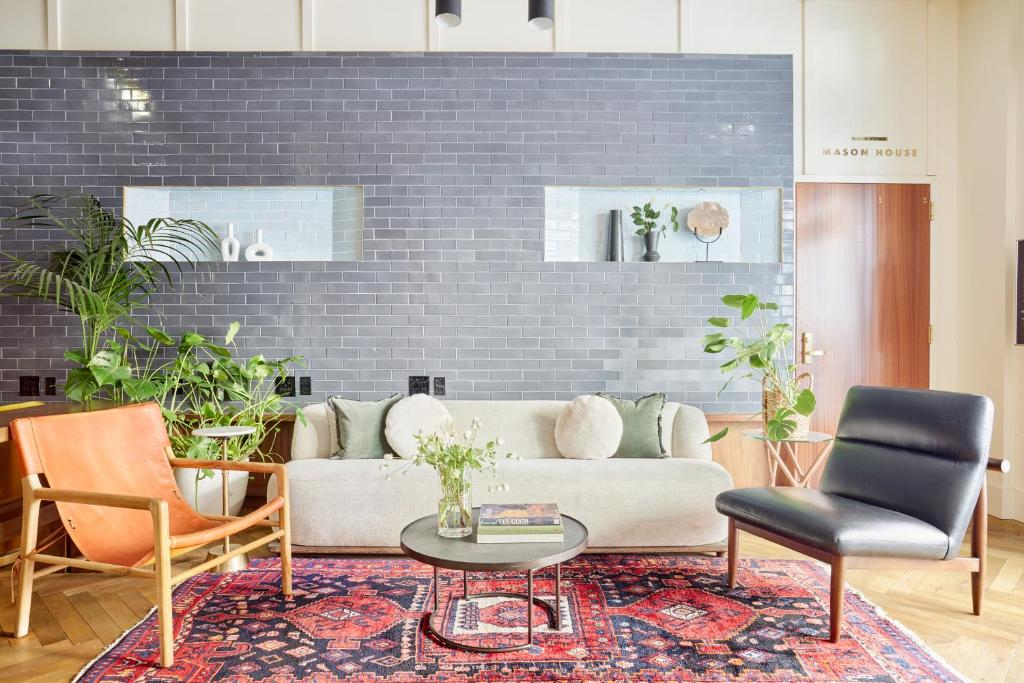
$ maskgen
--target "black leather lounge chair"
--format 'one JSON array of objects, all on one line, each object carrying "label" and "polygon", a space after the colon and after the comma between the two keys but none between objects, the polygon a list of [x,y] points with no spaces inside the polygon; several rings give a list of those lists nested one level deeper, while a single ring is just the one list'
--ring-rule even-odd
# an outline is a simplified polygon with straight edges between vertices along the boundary
[{"label": "black leather lounge chair", "polygon": [[[944,392],[860,386],[849,389],[837,429],[836,439],[818,490],[786,487],[737,489],[718,495],[715,507],[729,519],[728,560],[730,589],[737,582],[737,531],[741,530],[772,541],[831,565],[830,636],[833,643],[840,639],[845,568],[954,570],[971,571],[974,614],[981,613],[985,564],[987,525],[986,469],[1009,471],[1008,462],[988,459],[993,420],[993,403],[985,396]],[[959,557],[960,548],[973,517],[970,557]]]}]

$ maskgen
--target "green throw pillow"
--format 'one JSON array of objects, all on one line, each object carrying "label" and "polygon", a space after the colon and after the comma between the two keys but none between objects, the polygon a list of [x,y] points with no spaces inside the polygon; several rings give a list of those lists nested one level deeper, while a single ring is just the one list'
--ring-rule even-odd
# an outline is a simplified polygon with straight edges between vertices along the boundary
[{"label": "green throw pillow", "polygon": [[612,457],[617,458],[664,458],[669,456],[662,448],[661,431],[661,416],[666,400],[664,394],[660,393],[643,397],[634,401],[603,393],[597,394],[612,403],[620,414],[623,424],[623,434],[618,448]]},{"label": "green throw pillow", "polygon": [[385,418],[392,406],[403,398],[403,394],[395,394],[388,398],[377,401],[358,401],[336,396],[329,399],[336,417],[339,451],[332,456],[333,459],[382,459],[393,451],[385,438]]}]

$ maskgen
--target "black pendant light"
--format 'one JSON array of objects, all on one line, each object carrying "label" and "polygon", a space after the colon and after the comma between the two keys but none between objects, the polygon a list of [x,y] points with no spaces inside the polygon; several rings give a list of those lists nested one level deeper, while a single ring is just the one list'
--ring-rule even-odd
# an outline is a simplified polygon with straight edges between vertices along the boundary
[{"label": "black pendant light", "polygon": [[529,25],[536,30],[550,30],[554,22],[554,0],[529,0]]},{"label": "black pendant light", "polygon": [[436,0],[435,15],[435,20],[439,26],[451,28],[458,27],[461,23],[462,19],[461,14],[461,0]]}]

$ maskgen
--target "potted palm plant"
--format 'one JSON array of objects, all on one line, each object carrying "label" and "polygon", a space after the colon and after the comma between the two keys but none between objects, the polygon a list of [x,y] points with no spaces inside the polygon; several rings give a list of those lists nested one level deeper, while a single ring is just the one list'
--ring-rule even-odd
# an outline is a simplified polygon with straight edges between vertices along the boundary
[{"label": "potted palm plant", "polygon": [[[173,273],[192,267],[218,246],[217,234],[206,224],[192,219],[154,218],[139,226],[104,209],[95,196],[84,194],[68,198],[51,195],[35,195],[3,223],[21,240],[43,240],[61,245],[57,251],[40,250],[22,255],[0,250],[0,294],[45,301],[79,318],[83,348],[66,351],[65,357],[78,365],[69,372],[64,394],[71,400],[82,402],[92,399],[98,391],[97,372],[110,380],[101,364],[124,352],[130,336],[126,329],[136,313],[148,306],[149,297],[158,286],[174,287]],[[120,401],[125,399],[116,383],[108,386],[110,399]],[[101,350],[110,352],[94,363]]]},{"label": "potted palm plant", "polygon": [[[796,365],[789,361],[793,332],[790,324],[783,321],[770,321],[767,316],[778,313],[778,305],[772,302],[762,301],[755,294],[733,294],[722,297],[722,301],[726,306],[738,310],[740,321],[751,321],[742,329],[735,328],[730,318],[718,316],[707,318],[708,325],[731,332],[714,332],[702,338],[703,351],[712,354],[728,353],[731,357],[720,365],[721,370],[729,376],[721,390],[725,389],[736,377],[758,380],[762,387],[762,418],[766,437],[774,441],[790,438],[806,436],[809,429],[809,418],[817,404],[812,388],[803,384],[812,382],[810,373],[797,373]],[[709,438],[709,442],[720,440],[729,432],[727,427]]]}]

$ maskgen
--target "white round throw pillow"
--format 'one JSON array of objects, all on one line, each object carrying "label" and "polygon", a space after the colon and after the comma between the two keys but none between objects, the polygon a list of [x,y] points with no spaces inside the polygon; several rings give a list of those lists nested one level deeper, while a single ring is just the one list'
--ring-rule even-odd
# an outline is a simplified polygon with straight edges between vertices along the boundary
[{"label": "white round throw pillow", "polygon": [[623,422],[617,410],[608,400],[596,395],[584,395],[574,399],[563,408],[556,421],[555,430],[555,439],[558,450],[564,457],[574,459],[603,459],[611,457],[617,450],[623,434]]},{"label": "white round throw pillow", "polygon": [[385,437],[397,456],[406,459],[412,459],[417,455],[418,445],[415,437],[418,432],[426,435],[448,431],[452,418],[447,408],[439,401],[425,394],[416,394],[399,400],[388,412],[385,419]]}]

